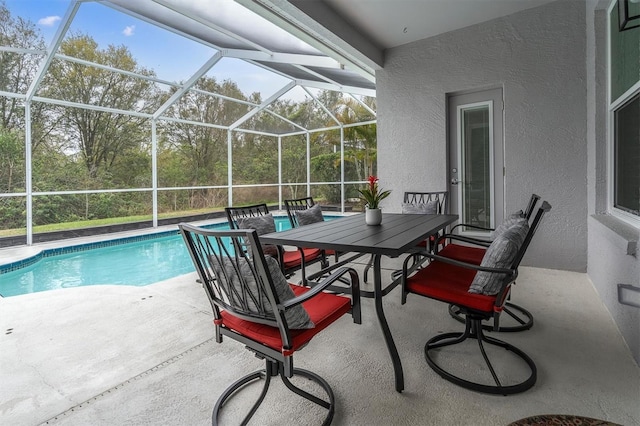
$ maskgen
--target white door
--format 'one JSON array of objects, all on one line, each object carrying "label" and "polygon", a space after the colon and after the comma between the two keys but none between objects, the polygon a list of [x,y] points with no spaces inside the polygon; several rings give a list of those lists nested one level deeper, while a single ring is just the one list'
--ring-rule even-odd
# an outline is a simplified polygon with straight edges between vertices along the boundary
[{"label": "white door", "polygon": [[[451,213],[460,215],[459,222],[489,228],[493,228],[503,220],[504,212],[503,105],[501,88],[461,95],[453,95],[448,98],[449,154],[449,184]],[[460,227],[459,233],[471,236],[486,236],[489,231],[479,231],[470,227]]]}]

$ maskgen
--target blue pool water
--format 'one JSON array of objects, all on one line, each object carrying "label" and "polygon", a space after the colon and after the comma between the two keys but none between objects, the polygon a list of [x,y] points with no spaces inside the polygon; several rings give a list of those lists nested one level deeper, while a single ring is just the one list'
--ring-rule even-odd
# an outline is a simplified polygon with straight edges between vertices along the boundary
[{"label": "blue pool water", "polygon": [[[143,286],[195,271],[181,235],[176,231],[163,233],[158,237],[146,237],[140,241],[129,242],[132,238],[92,244],[98,248],[87,245],[72,248],[52,250],[36,259],[25,262],[27,266],[17,265],[18,269],[3,273],[0,268],[0,296],[5,297],[63,288],[102,284]],[[287,218],[275,218],[278,232],[291,227]],[[220,224],[217,228],[228,228],[227,224]],[[5,265],[4,270],[9,270]]]}]

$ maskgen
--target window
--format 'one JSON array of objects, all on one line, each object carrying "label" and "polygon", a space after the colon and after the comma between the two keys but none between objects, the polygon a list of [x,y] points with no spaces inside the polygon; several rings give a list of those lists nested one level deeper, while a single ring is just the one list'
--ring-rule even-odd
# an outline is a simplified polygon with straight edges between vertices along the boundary
[{"label": "window", "polygon": [[614,178],[613,207],[633,216],[640,218],[640,91],[614,110]]}]

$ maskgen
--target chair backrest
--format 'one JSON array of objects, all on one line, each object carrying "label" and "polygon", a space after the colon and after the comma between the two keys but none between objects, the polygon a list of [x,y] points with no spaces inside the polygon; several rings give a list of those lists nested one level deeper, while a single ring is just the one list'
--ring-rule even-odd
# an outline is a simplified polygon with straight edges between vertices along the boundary
[{"label": "chair backrest", "polygon": [[212,307],[215,319],[221,320],[220,310],[224,310],[239,318],[249,321],[279,327],[279,316],[277,307],[280,302],[274,288],[273,282],[255,230],[211,230],[180,223],[179,228]]},{"label": "chair backrest", "polygon": [[536,214],[533,220],[529,225],[529,229],[523,242],[519,249],[517,254],[513,261],[512,269],[517,269],[521,261],[524,256],[529,245],[532,239],[538,228],[543,217],[552,207],[547,201],[543,201],[542,205],[538,209]]},{"label": "chair backrest", "polygon": [[299,226],[296,215],[295,216],[295,211],[301,211],[306,210],[311,207],[315,205],[314,201],[312,197],[303,197],[305,198],[292,199],[284,200],[284,203],[290,223],[292,228],[295,228]]},{"label": "chair backrest", "polygon": [[267,205],[263,203],[264,204],[258,204],[240,207],[226,207],[225,210],[230,228],[233,229],[239,229],[238,222],[237,222],[239,218],[256,217],[263,216],[269,213]]},{"label": "chair backrest", "polygon": [[524,212],[524,217],[528,220],[529,220],[532,214],[537,203],[540,199],[541,197],[533,192],[530,199],[525,211]]},{"label": "chair backrest", "polygon": [[437,210],[437,214],[448,214],[448,191],[439,191],[435,192],[404,192],[404,203],[417,204],[425,204],[431,201],[436,201],[438,209]]},{"label": "chair backrest", "polygon": [[[473,279],[470,289],[472,293],[496,294],[496,306],[501,306],[505,303],[511,284],[516,280],[520,263],[525,254],[532,239],[543,217],[552,207],[548,202],[544,201],[542,205],[538,210],[531,224],[523,223],[515,224],[493,241],[485,253],[480,267],[495,268],[503,269],[503,272],[496,272],[479,269]],[[513,242],[520,237],[522,241],[514,254],[509,247],[514,247]],[[523,239],[520,230],[523,231],[528,229]],[[494,322],[494,327],[497,327],[497,322]]]}]

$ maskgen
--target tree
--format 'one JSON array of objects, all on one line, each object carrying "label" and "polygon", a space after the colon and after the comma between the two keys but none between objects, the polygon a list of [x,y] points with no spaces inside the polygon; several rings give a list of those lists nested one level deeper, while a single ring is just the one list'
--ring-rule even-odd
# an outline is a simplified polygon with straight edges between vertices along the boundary
[{"label": "tree", "polygon": [[[345,161],[352,162],[354,166],[355,175],[353,180],[366,180],[368,176],[376,175],[377,149],[377,126],[373,124],[366,125],[345,127],[344,131],[345,145]],[[347,97],[343,97],[338,105],[338,119],[344,124],[351,124],[373,119],[372,114],[358,102],[351,98]],[[365,102],[369,102],[368,106],[375,110],[375,98],[365,98]]]},{"label": "tree", "polygon": [[[227,130],[206,126],[201,126],[179,122],[168,122],[163,127],[159,156],[159,161],[162,166],[159,170],[160,186],[189,186],[225,184],[227,180]],[[229,97],[242,100],[247,100],[234,82],[226,81],[220,84],[214,78],[205,76],[198,81],[194,87],[200,91],[191,90],[184,94],[171,108],[167,113],[183,120],[214,124],[231,124],[249,111],[245,104],[225,100],[219,97],[209,95],[203,92],[220,94]],[[189,208],[207,207],[218,204],[219,200],[226,200],[226,191],[206,189],[192,191]],[[173,206],[177,207],[177,197],[173,197]]]},{"label": "tree", "polygon": [[307,172],[306,137],[302,136],[293,136],[282,139],[282,154],[283,182],[290,183],[289,190],[291,198],[298,198],[306,194],[306,187],[294,184],[306,182]]},{"label": "tree", "polygon": [[7,129],[0,128],[0,191],[8,193],[17,192],[24,189],[25,177],[25,160],[24,137]]},{"label": "tree", "polygon": [[[150,105],[157,104],[157,94],[149,81],[102,69],[64,60],[56,59],[50,65],[43,93],[47,97],[86,104],[104,106],[127,111],[137,111],[142,108],[150,109]],[[148,141],[148,132],[137,130],[143,128],[146,119],[134,116],[86,109],[68,107],[59,112],[62,124],[67,135],[70,135],[68,150],[80,153],[90,177],[96,178],[101,168],[108,170],[126,150],[135,148]],[[74,35],[62,42],[60,52],[65,55],[109,66],[118,69],[152,77],[154,72],[138,66],[126,47],[110,45],[102,51],[89,35]]]},{"label": "tree", "polygon": [[[35,74],[42,57],[36,54],[0,51],[0,90],[12,93],[26,93]],[[4,3],[0,1],[0,46],[5,46],[17,48],[44,51],[45,47],[44,41],[34,24],[19,17],[14,19]],[[23,110],[20,99],[11,97],[0,97],[0,127],[12,129],[18,128],[23,129],[24,125],[22,124]]]}]

